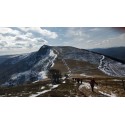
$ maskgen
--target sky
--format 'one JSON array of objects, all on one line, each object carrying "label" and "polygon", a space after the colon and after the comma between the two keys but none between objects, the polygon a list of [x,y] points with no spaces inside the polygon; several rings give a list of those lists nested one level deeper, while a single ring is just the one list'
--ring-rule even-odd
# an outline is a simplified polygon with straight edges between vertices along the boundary
[{"label": "sky", "polygon": [[36,51],[44,44],[54,46],[73,46],[79,48],[87,49],[100,48],[107,48],[114,47],[125,46],[125,30],[124,28],[120,28],[100,27],[41,27],[1,27],[0,30],[0,55],[5,55],[18,54],[31,52]]}]

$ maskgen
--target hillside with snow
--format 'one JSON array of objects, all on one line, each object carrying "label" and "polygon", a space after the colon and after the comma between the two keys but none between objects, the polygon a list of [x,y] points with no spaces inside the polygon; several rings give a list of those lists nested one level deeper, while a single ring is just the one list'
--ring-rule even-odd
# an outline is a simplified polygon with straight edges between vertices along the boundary
[{"label": "hillside with snow", "polygon": [[46,79],[46,73],[48,69],[54,65],[54,61],[57,56],[53,51],[52,49],[51,49],[47,46],[42,46],[38,52],[36,52],[32,53],[23,55],[20,55],[12,58],[6,61],[0,65],[0,83],[2,83],[2,86],[11,85],[17,85],[22,84],[28,82],[32,82],[44,79],[45,77]]},{"label": "hillside with snow", "polygon": [[107,77],[105,76],[117,77],[121,78],[125,77],[125,64],[118,62],[100,54],[95,53],[87,50],[66,46],[65,47],[59,46],[50,46],[44,45],[36,52],[14,56],[10,58],[1,64],[0,65],[0,85],[3,86],[12,86],[19,85],[27,83],[33,83],[33,82],[42,80],[46,78],[47,78],[47,74],[48,70],[52,68],[59,69],[62,73],[63,74],[68,73],[70,77],[71,76],[75,74],[82,74],[85,76],[89,76],[91,77],[96,76]]}]

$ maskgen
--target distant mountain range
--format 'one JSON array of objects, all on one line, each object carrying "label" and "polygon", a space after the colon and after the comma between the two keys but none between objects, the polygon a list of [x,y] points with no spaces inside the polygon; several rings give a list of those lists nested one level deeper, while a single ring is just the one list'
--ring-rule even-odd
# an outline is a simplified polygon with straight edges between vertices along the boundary
[{"label": "distant mountain range", "polygon": [[0,64],[7,60],[7,59],[11,58],[12,55],[3,55],[1,56],[0,57]]},{"label": "distant mountain range", "polygon": [[107,48],[105,49],[103,48],[99,49],[101,48],[91,49],[91,51],[103,54],[107,56],[108,56],[118,59],[120,61],[121,60],[124,64],[125,62],[125,47],[115,47],[111,48]]},{"label": "distant mountain range", "polygon": [[44,45],[36,52],[34,52],[27,54],[16,55],[12,57],[7,59],[2,63],[0,65],[0,85],[3,86],[18,85],[26,83],[33,83],[31,82],[39,81],[47,77],[47,74],[48,70],[52,68],[60,70],[62,74],[66,74],[66,73],[70,75],[75,74],[79,74],[83,76],[108,76],[125,77],[125,64],[123,64],[114,59],[108,57],[101,54],[100,54],[83,49],[67,46],[50,46]]}]

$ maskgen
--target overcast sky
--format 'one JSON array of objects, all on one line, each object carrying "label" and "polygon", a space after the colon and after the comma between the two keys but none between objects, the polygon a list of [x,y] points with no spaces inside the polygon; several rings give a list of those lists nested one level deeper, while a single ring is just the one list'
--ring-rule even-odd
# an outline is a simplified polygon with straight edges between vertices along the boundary
[{"label": "overcast sky", "polygon": [[44,28],[34,27],[28,28],[16,27],[12,27],[10,28],[0,28],[0,55],[25,53],[29,52],[36,51],[43,45],[45,44],[55,46],[72,46],[80,48],[88,49],[97,48],[105,48],[114,47],[125,46],[125,33],[124,28],[89,28],[85,27],[81,28],[80,27],[76,28],[60,27],[50,27]]}]

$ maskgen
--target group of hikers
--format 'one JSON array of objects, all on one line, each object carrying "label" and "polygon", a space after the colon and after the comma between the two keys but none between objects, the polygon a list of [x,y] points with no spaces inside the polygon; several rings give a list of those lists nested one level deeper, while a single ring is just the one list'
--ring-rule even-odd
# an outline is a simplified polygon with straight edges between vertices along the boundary
[{"label": "group of hikers", "polygon": [[75,81],[79,84],[80,83],[81,83],[81,85],[83,80],[80,78],[73,78],[72,77],[73,81]]},{"label": "group of hikers", "polygon": [[[53,84],[57,84],[61,83],[61,76],[62,78],[61,73],[59,70],[53,69],[51,71],[50,69],[49,75],[51,79],[52,83]],[[91,87],[91,91],[94,92],[94,86],[99,84],[96,82],[94,78],[91,78],[89,82],[89,83]],[[83,80],[82,78],[73,78],[71,79],[79,84],[82,84]],[[122,81],[124,90],[125,90],[125,83],[123,79]],[[68,79],[68,75],[65,75],[65,78]]]},{"label": "group of hikers", "polygon": [[[53,86],[55,84],[59,84],[61,81],[61,74],[59,70],[53,69],[49,71],[49,75],[48,75],[51,79]],[[92,92],[94,92],[94,88],[95,84],[98,85],[95,81],[95,80],[96,79],[92,78],[89,83],[90,83],[91,88]],[[73,80],[74,81],[78,83],[78,84],[82,84],[83,80],[82,78],[72,78]],[[65,75],[65,78],[68,79],[68,76]]]},{"label": "group of hikers", "polygon": [[[94,86],[99,84],[96,82],[95,83],[95,79],[93,78],[92,78],[91,79],[89,82],[89,83],[91,87],[92,92],[94,92]],[[83,82],[82,78],[73,78],[72,78],[74,82],[75,80],[78,84],[81,83],[82,85],[82,80]],[[123,79],[122,82],[123,88],[125,91],[125,81]]]},{"label": "group of hikers", "polygon": [[[94,86],[99,84],[97,83],[96,83],[94,78],[93,78],[89,81],[91,88],[92,92],[94,92]],[[83,79],[81,78],[72,78],[74,82],[75,80],[78,84],[81,83],[82,85]]]}]

